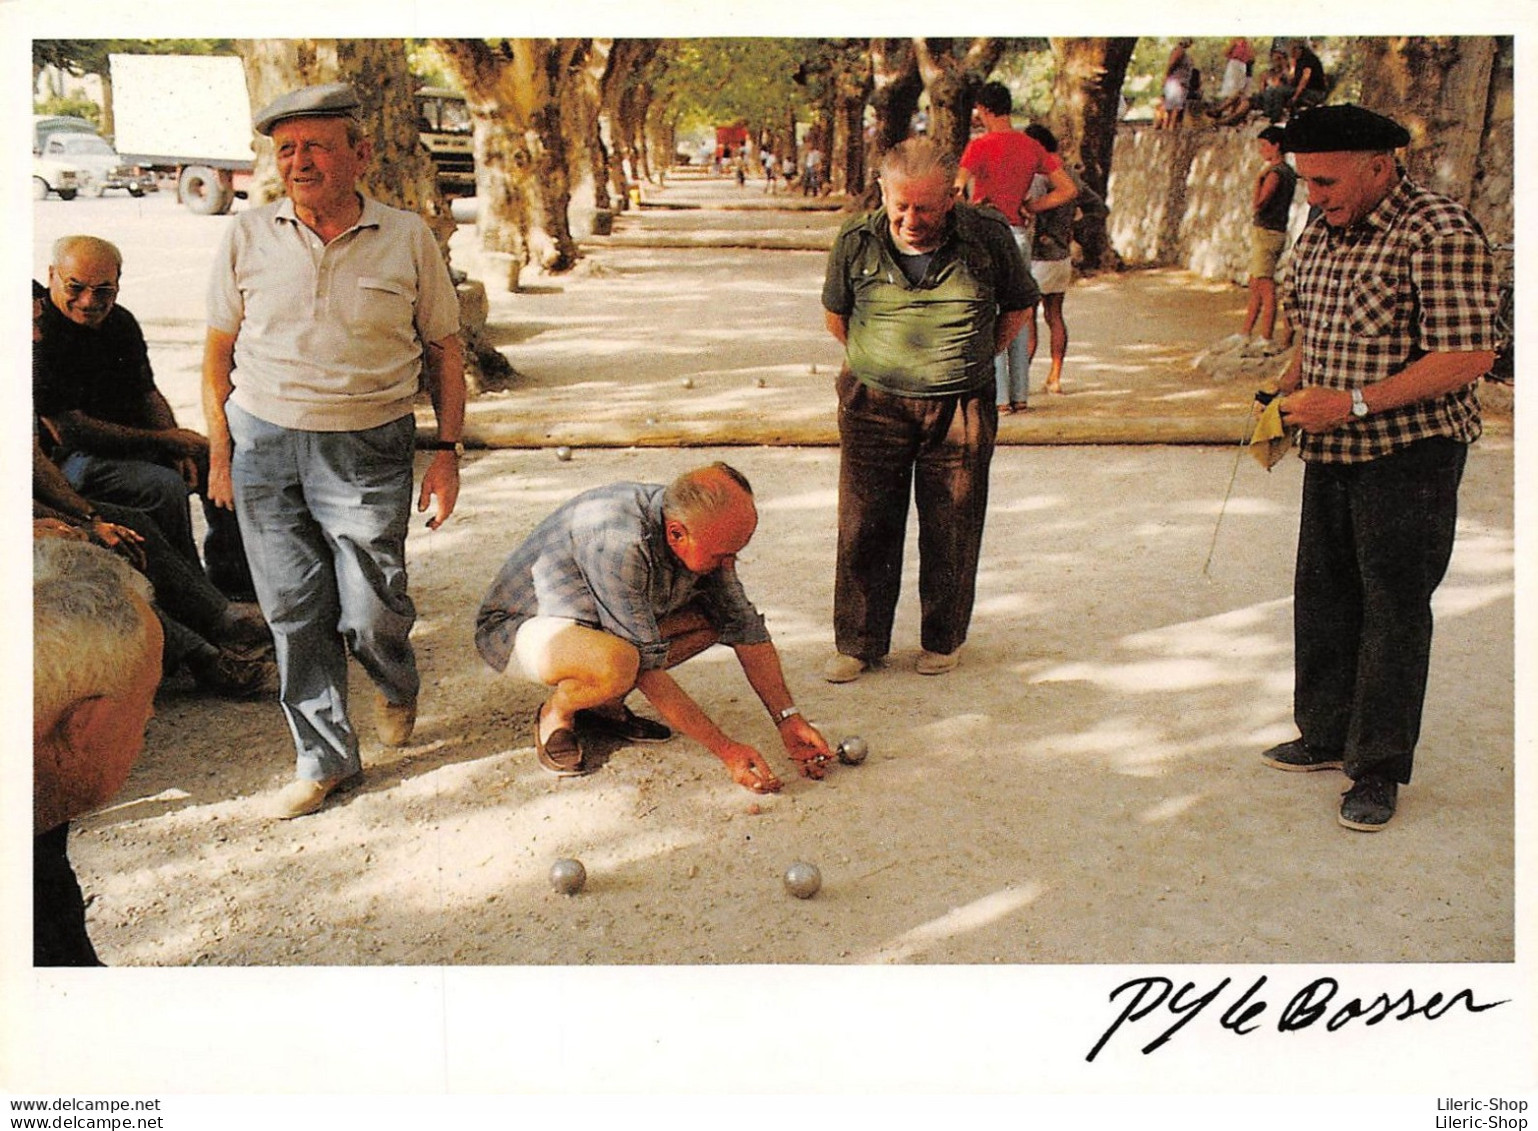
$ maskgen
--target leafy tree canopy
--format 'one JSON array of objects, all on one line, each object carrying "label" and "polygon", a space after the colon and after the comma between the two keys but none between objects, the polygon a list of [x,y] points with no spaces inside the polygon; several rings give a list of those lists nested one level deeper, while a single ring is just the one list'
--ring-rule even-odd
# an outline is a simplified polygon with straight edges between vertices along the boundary
[{"label": "leafy tree canopy", "polygon": [[226,39],[110,39],[82,40],[33,40],[32,45],[32,61],[35,68],[53,66],[77,75],[90,74],[105,75],[109,70],[108,56],[112,54],[189,54],[194,55],[235,54],[233,41]]},{"label": "leafy tree canopy", "polygon": [[819,86],[816,63],[820,45],[815,39],[765,38],[714,38],[665,40],[653,66],[653,88],[657,99],[668,104],[680,130],[691,131],[739,121],[757,124],[782,119],[786,111],[796,111],[799,118],[815,102]]}]

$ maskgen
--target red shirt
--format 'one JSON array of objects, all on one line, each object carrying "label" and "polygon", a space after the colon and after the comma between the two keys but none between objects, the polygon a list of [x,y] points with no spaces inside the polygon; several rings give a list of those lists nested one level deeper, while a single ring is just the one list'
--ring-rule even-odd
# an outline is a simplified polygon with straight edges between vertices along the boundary
[{"label": "red shirt", "polygon": [[1001,211],[1013,226],[1023,226],[1021,210],[1029,191],[1033,177],[1038,173],[1045,175],[1063,167],[1058,157],[1049,153],[1035,140],[1022,132],[1011,129],[983,133],[969,142],[959,163],[971,176],[970,192],[973,203],[987,203]]}]

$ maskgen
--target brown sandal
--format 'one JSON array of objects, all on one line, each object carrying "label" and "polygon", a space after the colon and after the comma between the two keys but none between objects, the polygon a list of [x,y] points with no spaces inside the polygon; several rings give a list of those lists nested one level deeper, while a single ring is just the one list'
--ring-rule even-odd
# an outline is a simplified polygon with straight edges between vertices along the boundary
[{"label": "brown sandal", "polygon": [[543,705],[535,711],[534,738],[538,759],[544,768],[560,776],[577,776],[585,773],[582,751],[575,732],[568,728],[560,728],[553,732],[547,740],[542,740],[540,734]]}]

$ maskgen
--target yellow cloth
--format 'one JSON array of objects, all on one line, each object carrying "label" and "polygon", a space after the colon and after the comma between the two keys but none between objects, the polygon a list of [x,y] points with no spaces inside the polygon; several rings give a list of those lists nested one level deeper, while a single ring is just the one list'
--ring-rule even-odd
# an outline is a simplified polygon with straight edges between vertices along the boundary
[{"label": "yellow cloth", "polygon": [[1281,416],[1281,398],[1277,397],[1268,404],[1259,417],[1249,443],[1251,453],[1262,466],[1269,470],[1281,459],[1292,445],[1295,433],[1295,429],[1289,429],[1283,424]]}]

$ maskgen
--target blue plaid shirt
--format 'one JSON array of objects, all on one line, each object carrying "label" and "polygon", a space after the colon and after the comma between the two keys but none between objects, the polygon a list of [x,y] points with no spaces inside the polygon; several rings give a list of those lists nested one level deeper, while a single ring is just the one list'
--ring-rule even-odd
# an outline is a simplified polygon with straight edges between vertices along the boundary
[{"label": "blue plaid shirt", "polygon": [[587,490],[546,517],[505,563],[477,613],[475,641],[484,661],[499,671],[506,669],[519,626],[536,615],[566,618],[609,633],[634,645],[640,653],[642,671],[664,668],[669,645],[658,628],[658,621],[692,603],[718,632],[721,644],[759,644],[770,640],[761,615],[745,594],[734,568],[726,566],[704,575],[687,570],[667,546],[662,508],[662,484],[618,483]]}]

